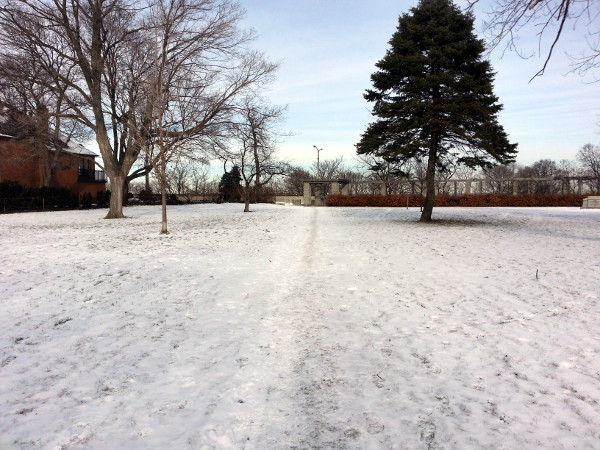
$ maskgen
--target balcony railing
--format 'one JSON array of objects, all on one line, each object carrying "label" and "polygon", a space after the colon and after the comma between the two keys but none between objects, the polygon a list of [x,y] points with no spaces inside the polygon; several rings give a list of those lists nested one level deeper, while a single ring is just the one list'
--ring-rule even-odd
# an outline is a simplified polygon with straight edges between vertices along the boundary
[{"label": "balcony railing", "polygon": [[78,180],[80,182],[90,182],[105,183],[107,180],[105,173],[102,171],[83,169],[79,169]]}]

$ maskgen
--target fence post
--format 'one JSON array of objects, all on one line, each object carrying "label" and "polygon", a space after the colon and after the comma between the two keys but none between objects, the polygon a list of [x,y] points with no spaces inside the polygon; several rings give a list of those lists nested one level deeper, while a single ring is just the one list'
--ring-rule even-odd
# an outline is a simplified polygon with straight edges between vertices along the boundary
[{"label": "fence post", "polygon": [[303,198],[304,206],[312,206],[312,191],[310,183],[309,183],[305,181],[303,184]]}]

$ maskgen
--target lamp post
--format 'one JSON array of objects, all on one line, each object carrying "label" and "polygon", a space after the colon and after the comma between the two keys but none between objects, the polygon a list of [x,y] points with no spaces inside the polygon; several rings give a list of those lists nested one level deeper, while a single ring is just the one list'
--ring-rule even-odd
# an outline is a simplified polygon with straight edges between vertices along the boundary
[{"label": "lamp post", "polygon": [[312,146],[317,150],[317,174],[318,178],[321,178],[320,165],[320,151],[324,150],[322,148],[320,149],[315,145]]}]

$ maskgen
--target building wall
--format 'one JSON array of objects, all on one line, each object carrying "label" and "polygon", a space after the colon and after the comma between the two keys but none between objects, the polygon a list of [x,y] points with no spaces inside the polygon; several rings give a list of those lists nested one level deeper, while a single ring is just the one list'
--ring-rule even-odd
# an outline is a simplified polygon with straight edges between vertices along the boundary
[{"label": "building wall", "polygon": [[[43,186],[43,175],[44,165],[48,165],[53,156],[53,152],[48,152],[44,155],[48,158],[42,158],[39,153],[31,149],[28,140],[16,140],[8,138],[0,138],[0,181],[14,181],[24,186],[37,188]],[[69,153],[62,153],[57,162],[54,176],[51,186],[66,188],[80,196],[85,193],[89,193],[94,196],[99,192],[106,190],[106,182],[79,182],[79,169],[81,156]],[[93,157],[85,157],[93,161]],[[95,168],[95,163],[90,166]]]},{"label": "building wall", "polygon": [[12,139],[8,139],[0,138],[0,182],[13,181],[28,187],[37,187],[41,186],[41,179],[39,167],[40,163],[38,155],[31,151],[27,141],[16,141]]},{"label": "building wall", "polygon": [[52,185],[54,187],[62,187],[70,189],[74,192],[78,193],[78,170],[79,158],[74,155],[62,153],[56,165],[56,170],[53,178]]},{"label": "building wall", "polygon": [[79,197],[80,196],[85,193],[89,193],[93,196],[96,196],[98,192],[102,192],[106,191],[106,183],[96,182],[98,183],[78,183],[77,186],[78,190],[76,192],[73,188],[73,191],[78,193]]}]

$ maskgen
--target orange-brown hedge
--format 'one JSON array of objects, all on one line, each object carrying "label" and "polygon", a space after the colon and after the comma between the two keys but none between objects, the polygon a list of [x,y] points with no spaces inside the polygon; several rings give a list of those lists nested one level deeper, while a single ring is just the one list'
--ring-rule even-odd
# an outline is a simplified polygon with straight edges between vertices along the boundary
[{"label": "orange-brown hedge", "polygon": [[[479,195],[452,196],[444,195],[438,195],[435,199],[435,207],[442,207],[458,206],[465,207],[545,207],[568,206],[582,206],[582,200],[589,195],[569,194],[522,194],[518,195],[504,194],[483,194]],[[397,196],[365,195],[353,196],[331,195],[326,200],[326,206],[375,207],[407,207],[407,196],[403,195]],[[408,197],[408,207],[421,207],[424,202],[424,197],[417,195]]]}]

